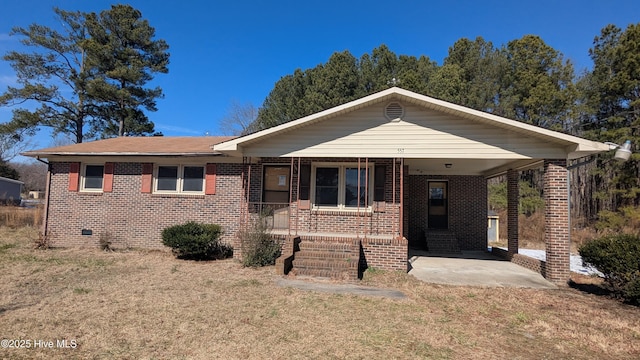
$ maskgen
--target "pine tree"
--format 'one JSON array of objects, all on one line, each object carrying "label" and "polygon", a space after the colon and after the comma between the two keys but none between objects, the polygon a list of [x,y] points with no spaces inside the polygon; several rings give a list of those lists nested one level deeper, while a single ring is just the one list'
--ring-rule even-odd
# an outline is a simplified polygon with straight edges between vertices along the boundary
[{"label": "pine tree", "polygon": [[153,132],[153,125],[142,110],[156,111],[156,99],[163,97],[162,89],[158,87],[150,89],[144,86],[153,79],[153,73],[167,73],[169,60],[168,46],[164,40],[153,40],[155,32],[139,11],[128,5],[113,5],[110,10],[103,11],[99,14],[93,13],[87,14],[86,21],[89,36],[83,44],[89,55],[89,62],[98,74],[96,80],[91,83],[89,89],[90,96],[96,101],[98,108],[98,116],[105,135],[114,135],[123,136],[125,132],[136,135]]},{"label": "pine tree", "polygon": [[15,27],[10,34],[22,36],[21,43],[34,50],[31,52],[10,51],[2,58],[10,63],[16,74],[20,87],[8,87],[6,92],[0,97],[0,106],[17,106],[23,104],[35,104],[40,106],[33,110],[22,108],[14,109],[12,120],[0,125],[0,134],[18,134],[28,136],[33,135],[41,127],[50,127],[55,134],[60,133],[71,135],[78,144],[86,137],[93,137],[93,133],[86,133],[88,124],[93,121],[90,99],[87,94],[87,86],[92,77],[92,73],[86,63],[86,54],[80,43],[87,37],[83,13],[66,11],[55,8],[54,12],[62,24],[62,31],[33,23],[27,28]]}]

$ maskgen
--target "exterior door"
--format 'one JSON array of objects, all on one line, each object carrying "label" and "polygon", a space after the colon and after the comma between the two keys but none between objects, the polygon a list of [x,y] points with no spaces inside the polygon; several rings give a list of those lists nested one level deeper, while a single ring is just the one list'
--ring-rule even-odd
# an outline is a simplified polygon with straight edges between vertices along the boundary
[{"label": "exterior door", "polygon": [[289,203],[290,187],[290,166],[272,165],[264,165],[263,190],[263,203]]},{"label": "exterior door", "polygon": [[448,229],[448,191],[447,187],[448,183],[444,181],[428,181],[428,228],[435,229]]},{"label": "exterior door", "polygon": [[290,166],[276,165],[265,165],[263,175],[263,194],[261,207],[260,211],[271,228],[276,229],[287,229],[289,226],[290,204]]}]

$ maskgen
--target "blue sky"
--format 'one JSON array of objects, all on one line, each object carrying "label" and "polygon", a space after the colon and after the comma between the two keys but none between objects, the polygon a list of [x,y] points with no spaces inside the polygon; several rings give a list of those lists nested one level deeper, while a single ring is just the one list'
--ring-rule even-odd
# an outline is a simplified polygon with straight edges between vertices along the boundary
[{"label": "blue sky", "polygon": [[[164,89],[165,98],[158,101],[158,112],[148,114],[158,130],[169,136],[193,136],[219,133],[218,124],[233,101],[260,106],[277,80],[298,68],[306,69],[327,61],[333,52],[348,50],[357,58],[384,43],[398,55],[426,55],[440,64],[455,41],[464,37],[473,39],[479,35],[498,46],[528,34],[537,35],[573,62],[577,71],[592,67],[588,52],[594,38],[605,25],[612,23],[624,29],[628,24],[640,22],[640,7],[635,0],[597,0],[445,1],[348,1],[215,1],[164,1],[140,0],[131,2],[156,29],[156,37],[168,41],[171,55],[168,74],[158,74],[154,83]],[[57,27],[52,7],[57,6],[66,10],[99,11],[110,7],[114,2],[95,0],[62,0],[46,1],[24,0],[0,0],[0,54],[18,47],[17,38],[7,36],[12,26],[25,26],[34,23]],[[6,62],[0,60],[0,92],[16,78]],[[43,131],[33,141],[33,147],[45,147],[51,144],[49,132]],[[11,109],[0,108],[0,122],[10,121]]]}]

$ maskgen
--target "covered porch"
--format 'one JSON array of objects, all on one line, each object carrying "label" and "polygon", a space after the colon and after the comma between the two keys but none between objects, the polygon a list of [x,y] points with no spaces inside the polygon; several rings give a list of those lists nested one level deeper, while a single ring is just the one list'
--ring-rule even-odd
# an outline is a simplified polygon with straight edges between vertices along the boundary
[{"label": "covered porch", "polygon": [[[243,157],[242,207],[241,222],[262,213],[272,225],[274,234],[287,240],[286,249],[294,254],[303,243],[339,244],[350,253],[343,261],[384,269],[407,271],[409,247],[414,247],[432,251],[438,247],[436,238],[444,236],[451,247],[443,250],[483,250],[487,244],[487,179],[504,174],[508,180],[508,258],[514,258],[518,251],[518,175],[520,171],[536,167],[544,167],[545,231],[547,261],[542,272],[547,279],[562,284],[569,278],[569,217],[567,161],[607,150],[607,145],[548,130],[455,105],[397,88],[392,88],[350,103],[214,146],[214,150],[227,155]],[[331,258],[333,250],[322,247],[316,257]]]}]

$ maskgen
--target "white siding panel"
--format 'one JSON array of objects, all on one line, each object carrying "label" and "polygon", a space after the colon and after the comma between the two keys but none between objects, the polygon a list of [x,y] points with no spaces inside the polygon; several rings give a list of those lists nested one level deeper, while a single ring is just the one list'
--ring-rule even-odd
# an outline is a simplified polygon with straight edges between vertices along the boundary
[{"label": "white siding panel", "polygon": [[249,146],[244,150],[247,156],[353,157],[448,158],[497,159],[564,158],[568,155],[562,146],[545,142],[516,133],[493,127],[466,119],[412,105],[405,104],[405,115],[402,122],[390,122],[383,114],[385,104],[378,104],[354,112],[273,137]]}]

